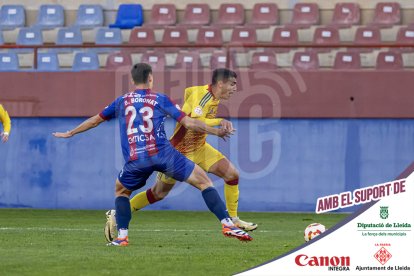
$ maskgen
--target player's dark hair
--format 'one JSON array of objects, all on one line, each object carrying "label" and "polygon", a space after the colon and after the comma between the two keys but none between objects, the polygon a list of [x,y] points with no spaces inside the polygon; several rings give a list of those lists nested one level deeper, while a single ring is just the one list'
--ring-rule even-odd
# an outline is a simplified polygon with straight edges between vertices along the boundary
[{"label": "player's dark hair", "polygon": [[215,85],[219,81],[227,82],[230,78],[237,78],[237,74],[233,71],[226,68],[218,68],[213,71],[212,81],[212,85]]},{"label": "player's dark hair", "polygon": [[152,74],[152,68],[149,64],[143,63],[138,63],[134,65],[133,64],[131,71],[131,75],[133,80],[135,84],[144,84],[148,82],[149,75]]}]

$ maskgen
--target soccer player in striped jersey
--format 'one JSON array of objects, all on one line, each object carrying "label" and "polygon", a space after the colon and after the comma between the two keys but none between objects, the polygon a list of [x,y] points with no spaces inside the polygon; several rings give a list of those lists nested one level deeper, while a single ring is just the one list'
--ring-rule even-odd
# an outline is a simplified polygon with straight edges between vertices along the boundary
[{"label": "soccer player in striped jersey", "polygon": [[[201,167],[204,171],[215,174],[220,177],[225,181],[224,190],[227,210],[234,224],[241,229],[249,231],[255,230],[258,226],[254,223],[241,220],[238,216],[237,212],[238,208],[239,190],[238,186],[239,180],[239,172],[235,167],[223,154],[206,142],[206,138],[207,134],[194,131],[186,128],[180,124],[176,124],[174,133],[170,140],[172,145],[180,152]],[[211,85],[196,86],[185,89],[184,102],[182,110],[188,116],[203,122],[210,126],[220,126],[229,131],[233,131],[233,126],[230,121],[216,117],[218,104],[222,100],[228,100],[232,94],[236,92],[237,88],[237,77],[236,73],[228,69],[222,68],[213,71],[212,81]],[[156,184],[149,189],[134,196],[131,200],[131,205],[132,211],[137,211],[164,198],[173,187],[176,181],[173,177],[160,173],[159,172]],[[114,220],[113,211],[107,211],[107,222],[106,227],[113,233],[117,232]]]},{"label": "soccer player in striped jersey", "polygon": [[175,106],[167,95],[150,91],[153,85],[152,67],[144,62],[132,66],[131,73],[136,89],[119,97],[100,113],[88,119],[72,130],[63,133],[59,132],[52,134],[57,138],[68,138],[97,126],[104,121],[117,117],[119,122],[122,151],[126,163],[118,176],[115,186],[115,198],[116,221],[118,233],[117,239],[112,240],[108,245],[121,246],[128,246],[128,229],[131,218],[131,209],[129,197],[133,191],[142,188],[151,174],[155,171],[161,172],[170,177],[178,180],[187,182],[200,190],[208,208],[213,212],[222,224],[222,232],[225,236],[234,237],[244,241],[253,240],[248,234],[234,225],[225,209],[225,205],[205,172],[198,166],[174,149],[167,138],[164,129],[165,117],[170,116],[185,127],[192,130],[214,135],[224,138],[228,137],[234,131],[223,128],[218,129],[207,125],[203,122],[191,118]]},{"label": "soccer player in striped jersey", "polygon": [[7,142],[8,140],[11,128],[11,121],[7,111],[5,110],[1,104],[0,105],[0,122],[1,122],[3,126],[3,130],[0,135],[3,143]]}]

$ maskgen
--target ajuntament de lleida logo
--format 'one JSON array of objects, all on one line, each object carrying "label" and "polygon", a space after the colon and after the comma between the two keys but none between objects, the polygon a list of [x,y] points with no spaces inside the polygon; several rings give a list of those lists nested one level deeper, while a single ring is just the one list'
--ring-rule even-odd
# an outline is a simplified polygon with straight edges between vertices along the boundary
[{"label": "ajuntament de lleida logo", "polygon": [[389,215],[388,210],[388,206],[380,206],[380,215],[381,219],[387,219]]}]

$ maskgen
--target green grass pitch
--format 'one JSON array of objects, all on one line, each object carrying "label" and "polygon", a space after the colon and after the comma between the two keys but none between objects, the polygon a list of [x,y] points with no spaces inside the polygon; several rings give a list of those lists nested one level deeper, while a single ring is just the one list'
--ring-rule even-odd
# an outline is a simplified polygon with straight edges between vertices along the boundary
[{"label": "green grass pitch", "polygon": [[268,213],[248,212],[239,214],[242,219],[256,222],[260,227],[252,233],[254,240],[248,243],[243,243],[237,240],[224,237],[221,233],[221,226],[213,215],[207,212],[171,211],[142,211],[133,214],[129,234],[130,246],[121,248],[106,246],[103,230],[105,222],[105,211],[9,209],[0,209],[0,275],[160,275],[232,275],[270,260],[304,243],[303,231],[309,223],[318,222],[329,228],[347,216],[346,214],[280,213]]}]

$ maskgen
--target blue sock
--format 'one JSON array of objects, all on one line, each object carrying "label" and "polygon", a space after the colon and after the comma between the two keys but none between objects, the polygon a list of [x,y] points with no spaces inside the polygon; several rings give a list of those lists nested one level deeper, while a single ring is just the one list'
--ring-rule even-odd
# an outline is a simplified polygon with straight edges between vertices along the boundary
[{"label": "blue sock", "polygon": [[120,196],[115,199],[116,217],[117,226],[118,230],[121,229],[128,229],[131,218],[130,200],[126,197]]},{"label": "blue sock", "polygon": [[214,213],[219,220],[220,221],[224,219],[229,217],[228,212],[227,214],[226,208],[224,203],[221,199],[218,193],[214,187],[210,187],[202,191],[202,195],[207,206],[212,213]]}]

